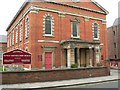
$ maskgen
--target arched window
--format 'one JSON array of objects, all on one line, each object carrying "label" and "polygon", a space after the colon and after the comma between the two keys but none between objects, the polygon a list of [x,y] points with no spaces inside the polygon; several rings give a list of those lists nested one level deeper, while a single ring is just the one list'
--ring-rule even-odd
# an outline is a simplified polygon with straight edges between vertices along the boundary
[{"label": "arched window", "polygon": [[29,19],[27,17],[25,24],[25,38],[28,38],[29,32]]},{"label": "arched window", "polygon": [[16,43],[18,43],[18,27],[16,27]]},{"label": "arched window", "polygon": [[72,28],[72,33],[71,34],[72,38],[79,38],[79,25],[80,21],[79,20],[75,18],[76,19],[71,20]]},{"label": "arched window", "polygon": [[14,45],[14,31],[13,29],[12,36],[12,45]]},{"label": "arched window", "polygon": [[94,39],[98,39],[99,38],[98,35],[98,24],[96,23],[94,23]]},{"label": "arched window", "polygon": [[20,25],[20,41],[22,41],[22,36],[23,32],[22,34],[23,29],[22,22]]},{"label": "arched window", "polygon": [[78,22],[77,21],[73,21],[72,24],[72,31],[73,37],[78,37]]},{"label": "arched window", "polygon": [[48,15],[45,19],[45,35],[52,35],[52,18],[49,16]]}]

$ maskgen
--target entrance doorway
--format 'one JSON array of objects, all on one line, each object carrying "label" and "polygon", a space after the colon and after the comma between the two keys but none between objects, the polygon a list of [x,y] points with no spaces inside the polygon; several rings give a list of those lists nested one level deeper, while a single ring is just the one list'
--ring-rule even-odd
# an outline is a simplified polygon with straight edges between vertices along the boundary
[{"label": "entrance doorway", "polygon": [[85,67],[89,65],[89,53],[90,53],[88,48],[81,48],[80,51],[80,57],[81,65],[79,66]]},{"label": "entrance doorway", "polygon": [[52,69],[52,52],[45,52],[45,69]]},{"label": "entrance doorway", "polygon": [[74,49],[74,53],[75,55],[74,56],[75,60],[75,64],[78,64],[78,60],[77,62],[78,57],[77,48]]}]

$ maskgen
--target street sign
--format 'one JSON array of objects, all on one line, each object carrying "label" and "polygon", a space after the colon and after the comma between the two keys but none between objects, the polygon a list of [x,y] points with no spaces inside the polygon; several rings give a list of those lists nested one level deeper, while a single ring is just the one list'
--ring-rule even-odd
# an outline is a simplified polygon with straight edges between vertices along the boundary
[{"label": "street sign", "polygon": [[31,54],[27,52],[17,49],[12,51],[11,51],[3,54],[3,64],[31,64]]}]

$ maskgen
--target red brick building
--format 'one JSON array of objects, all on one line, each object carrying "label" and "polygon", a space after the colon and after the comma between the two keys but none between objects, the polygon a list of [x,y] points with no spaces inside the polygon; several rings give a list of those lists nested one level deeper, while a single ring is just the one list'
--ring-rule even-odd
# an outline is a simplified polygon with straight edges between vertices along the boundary
[{"label": "red brick building", "polygon": [[120,18],[117,18],[113,24],[114,25],[108,28],[107,29],[108,44],[108,58],[109,58],[111,62],[111,66],[117,66],[118,68],[118,61],[120,64],[120,40],[119,42],[120,38],[120,30],[119,32],[120,28]]},{"label": "red brick building", "polygon": [[0,35],[0,65],[2,62],[2,56],[4,52],[7,52],[7,36],[5,35]]},{"label": "red brick building", "polygon": [[[75,1],[73,0],[72,1],[73,2],[56,2],[52,1],[48,2],[25,2],[20,9],[14,18],[11,22],[7,29],[7,41],[8,39],[7,51],[9,51],[17,48],[28,51],[28,52],[32,53],[32,68],[50,69],[57,68],[69,68],[74,64],[78,64],[78,67],[82,67],[95,66],[102,60],[106,60],[108,57],[106,38],[106,16],[108,12],[101,6],[98,3],[91,0],[87,0],[86,2],[82,2],[86,0]],[[71,0],[67,0],[67,1],[71,1]]]}]

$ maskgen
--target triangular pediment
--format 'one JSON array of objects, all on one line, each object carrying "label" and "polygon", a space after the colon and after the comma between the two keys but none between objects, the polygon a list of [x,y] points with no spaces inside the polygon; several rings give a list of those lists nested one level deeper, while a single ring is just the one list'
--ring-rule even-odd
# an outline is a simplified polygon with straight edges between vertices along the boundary
[{"label": "triangular pediment", "polygon": [[46,0],[52,2],[60,3],[68,5],[75,7],[76,7],[87,10],[93,11],[100,12],[104,14],[108,14],[108,11],[106,10],[99,4],[95,1],[93,0]]}]

